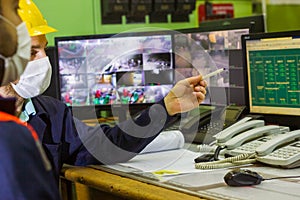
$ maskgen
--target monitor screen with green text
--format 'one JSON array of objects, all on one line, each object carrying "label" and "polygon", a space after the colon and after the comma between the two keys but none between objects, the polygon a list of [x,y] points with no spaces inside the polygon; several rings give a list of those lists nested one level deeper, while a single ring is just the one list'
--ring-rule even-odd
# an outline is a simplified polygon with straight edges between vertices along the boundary
[{"label": "monitor screen with green text", "polygon": [[242,39],[244,52],[247,83],[247,99],[249,102],[249,109],[250,113],[283,115],[300,116],[300,36],[300,32],[296,31],[290,31],[292,32],[269,33],[250,35],[244,35]]}]

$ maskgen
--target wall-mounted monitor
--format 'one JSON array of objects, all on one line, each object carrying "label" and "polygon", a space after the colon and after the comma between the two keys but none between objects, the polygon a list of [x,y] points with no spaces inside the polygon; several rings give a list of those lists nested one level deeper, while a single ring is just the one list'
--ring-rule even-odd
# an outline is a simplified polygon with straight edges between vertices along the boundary
[{"label": "wall-mounted monitor", "polygon": [[[213,77],[208,80],[208,94],[204,104],[229,105],[234,105],[243,106],[246,104],[244,96],[244,81],[241,36],[246,34],[264,31],[263,16],[252,16],[254,17],[236,18],[223,20],[219,20],[207,22],[198,28],[179,30],[178,39],[182,41],[175,43],[174,48],[185,50],[180,46],[187,46],[190,48],[186,48],[186,56],[177,58],[175,53],[175,70],[180,72],[179,78],[175,77],[176,81],[183,78],[199,72],[204,75],[213,71],[219,68],[226,68],[225,72]],[[201,53],[203,51],[210,56],[213,63],[206,63],[210,59],[206,59],[204,62]],[[191,42],[200,46],[198,51],[196,48],[190,49],[193,45],[190,45]]]},{"label": "wall-mounted monitor", "polygon": [[161,100],[173,86],[174,82],[173,74],[174,62],[173,57],[172,34],[167,33],[163,32],[139,33],[126,33],[115,35],[101,35],[81,36],[59,37],[55,38],[57,53],[57,66],[59,70],[60,85],[59,92],[61,100],[73,108],[90,106],[109,109],[113,106],[131,105],[148,106]]},{"label": "wall-mounted monitor", "polygon": [[267,123],[277,124],[290,127],[292,129],[299,129],[300,127],[299,121],[300,115],[300,64],[300,31],[292,31],[290,32],[280,32],[245,35],[242,38],[243,53],[244,59],[246,83],[247,94],[246,98],[250,114],[256,114],[263,115]]},{"label": "wall-mounted monitor", "polygon": [[199,30],[203,31],[212,30],[221,30],[236,29],[240,29],[244,28],[249,29],[250,34],[251,33],[256,33],[265,32],[265,19],[264,15],[255,15],[251,16],[235,18],[228,18],[224,19],[212,20],[202,21],[199,25]]}]

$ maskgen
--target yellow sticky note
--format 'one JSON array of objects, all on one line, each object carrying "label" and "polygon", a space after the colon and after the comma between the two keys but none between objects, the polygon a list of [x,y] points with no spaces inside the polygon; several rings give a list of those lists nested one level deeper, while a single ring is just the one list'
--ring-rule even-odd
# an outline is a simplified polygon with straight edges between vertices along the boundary
[{"label": "yellow sticky note", "polygon": [[156,175],[162,175],[160,176],[165,175],[173,175],[181,173],[180,172],[176,170],[159,170],[152,173]]}]

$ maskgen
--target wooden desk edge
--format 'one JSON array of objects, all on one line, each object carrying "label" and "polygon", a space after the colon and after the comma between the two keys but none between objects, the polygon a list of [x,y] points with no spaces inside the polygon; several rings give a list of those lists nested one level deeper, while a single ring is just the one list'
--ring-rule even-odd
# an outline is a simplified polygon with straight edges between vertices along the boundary
[{"label": "wooden desk edge", "polygon": [[135,180],[110,173],[95,169],[87,167],[64,166],[62,173],[65,179],[76,183],[80,183],[90,187],[94,188],[103,192],[109,193],[121,197],[131,199],[141,199],[142,196],[144,200],[145,199],[150,199],[163,200],[168,199],[177,200],[181,200],[183,199],[188,200],[205,199],[198,196],[194,196],[169,189],[146,183]]}]

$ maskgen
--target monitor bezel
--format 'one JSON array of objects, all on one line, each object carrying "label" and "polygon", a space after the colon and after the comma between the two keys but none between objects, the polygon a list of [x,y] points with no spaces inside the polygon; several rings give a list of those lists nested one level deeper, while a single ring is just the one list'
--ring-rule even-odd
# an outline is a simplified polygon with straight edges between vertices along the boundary
[{"label": "monitor bezel", "polygon": [[220,30],[237,29],[247,28],[249,29],[249,33],[262,33],[266,31],[265,20],[265,19],[264,15],[253,15],[251,16],[235,18],[231,18],[212,20],[202,21],[199,25],[199,30],[204,31],[216,31]]}]

